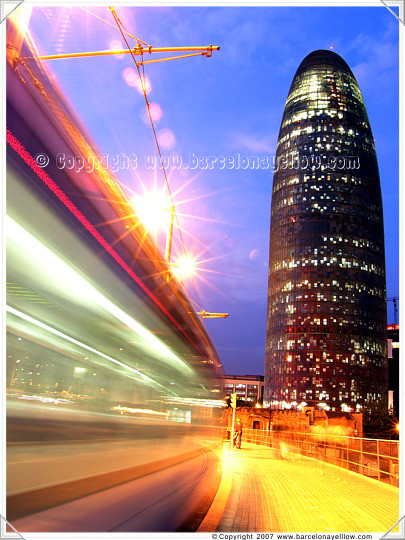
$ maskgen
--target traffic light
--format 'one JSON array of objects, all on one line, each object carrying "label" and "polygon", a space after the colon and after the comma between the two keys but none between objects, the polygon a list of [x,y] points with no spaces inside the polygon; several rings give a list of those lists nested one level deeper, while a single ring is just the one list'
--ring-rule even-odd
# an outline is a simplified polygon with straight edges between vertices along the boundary
[{"label": "traffic light", "polygon": [[232,393],[231,395],[231,399],[230,403],[232,408],[236,408],[236,405],[237,397],[236,393]]}]

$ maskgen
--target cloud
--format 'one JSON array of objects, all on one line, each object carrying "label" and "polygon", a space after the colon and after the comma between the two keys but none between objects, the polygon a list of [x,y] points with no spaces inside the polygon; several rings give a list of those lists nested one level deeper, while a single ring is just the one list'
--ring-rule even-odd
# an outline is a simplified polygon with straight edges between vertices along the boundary
[{"label": "cloud", "polygon": [[276,145],[277,143],[275,135],[272,135],[263,137],[251,135],[244,133],[237,133],[232,136],[231,147],[236,150],[247,150],[256,154],[264,153],[266,154],[275,155]]},{"label": "cloud", "polygon": [[397,79],[398,75],[399,49],[398,44],[398,25],[394,22],[390,20],[379,36],[363,33],[357,36],[353,41],[346,45],[346,54],[356,56],[358,59],[357,63],[353,65],[352,70],[358,82],[361,89],[366,93],[371,93],[377,90],[385,95],[385,99],[391,99],[396,86],[394,83]]}]

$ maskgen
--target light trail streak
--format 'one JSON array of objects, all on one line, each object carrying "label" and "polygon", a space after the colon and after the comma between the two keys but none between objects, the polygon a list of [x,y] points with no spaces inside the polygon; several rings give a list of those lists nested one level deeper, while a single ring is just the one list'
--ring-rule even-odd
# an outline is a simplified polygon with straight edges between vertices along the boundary
[{"label": "light trail streak", "polygon": [[[54,194],[90,233],[128,274],[137,284],[152,300],[170,320],[193,346],[200,355],[204,356],[197,346],[190,337],[159,300],[146,286],[127,264],[90,222],[80,211],[67,196],[42,168],[41,169],[31,155],[12,133],[8,128],[6,131],[6,139],[9,144],[21,158],[37,175]],[[112,184],[111,178],[107,177],[105,182]]]},{"label": "light trail streak", "polygon": [[148,330],[112,302],[105,297],[50,250],[8,216],[7,215],[6,220],[7,236],[23,250],[41,263],[45,267],[47,271],[52,270],[52,275],[57,277],[62,281],[61,286],[75,292],[83,298],[88,298],[100,306],[135,332],[144,340],[143,345],[146,345],[147,349],[159,354],[158,358],[174,366],[185,373],[194,374],[194,371],[182,360]]},{"label": "light trail streak", "polygon": [[[138,369],[133,368],[85,344],[68,335],[63,333],[56,329],[46,324],[7,305],[6,307],[6,311],[26,321],[35,326],[45,330],[52,334],[81,347],[88,351],[97,355],[136,374],[135,380],[139,380],[141,378],[145,379],[154,386],[164,387],[155,381],[141,373]],[[147,381],[140,381],[145,383]]]}]

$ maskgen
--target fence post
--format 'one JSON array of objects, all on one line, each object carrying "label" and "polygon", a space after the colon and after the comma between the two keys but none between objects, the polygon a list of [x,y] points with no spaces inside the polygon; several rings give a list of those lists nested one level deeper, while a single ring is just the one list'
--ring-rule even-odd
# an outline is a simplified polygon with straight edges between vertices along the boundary
[{"label": "fence post", "polygon": [[378,480],[382,479],[381,478],[380,465],[380,459],[379,442],[380,442],[378,438],[377,441],[377,458],[378,476]]},{"label": "fence post", "polygon": [[346,437],[346,467],[348,471],[349,469],[349,439],[350,438]]},{"label": "fence post", "polygon": [[[340,449],[338,449],[338,440],[336,437],[334,440],[334,463],[336,464],[337,461],[338,465],[339,467],[340,465]],[[339,453],[339,458],[338,455],[338,451]]]},{"label": "fence post", "polygon": [[364,475],[363,474],[363,438],[361,438],[360,441],[360,474]]}]

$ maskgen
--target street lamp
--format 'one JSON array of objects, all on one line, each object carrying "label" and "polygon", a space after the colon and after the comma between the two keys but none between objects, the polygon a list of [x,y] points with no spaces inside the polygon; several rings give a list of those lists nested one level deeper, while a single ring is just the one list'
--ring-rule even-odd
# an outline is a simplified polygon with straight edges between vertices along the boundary
[{"label": "street lamp", "polygon": [[196,261],[192,259],[188,255],[184,255],[177,260],[173,265],[173,271],[177,278],[181,281],[188,277],[192,276],[196,269]]},{"label": "street lamp", "polygon": [[[146,192],[142,195],[134,195],[131,200],[133,204],[134,210],[138,218],[150,232],[157,236],[158,230],[166,230],[170,219],[170,226],[172,231],[172,217],[174,210],[170,200],[164,192],[155,190],[151,192]],[[169,217],[169,211],[171,215]]]}]

